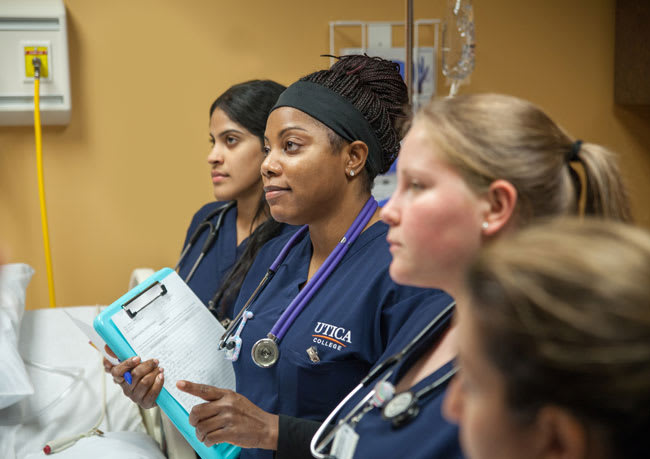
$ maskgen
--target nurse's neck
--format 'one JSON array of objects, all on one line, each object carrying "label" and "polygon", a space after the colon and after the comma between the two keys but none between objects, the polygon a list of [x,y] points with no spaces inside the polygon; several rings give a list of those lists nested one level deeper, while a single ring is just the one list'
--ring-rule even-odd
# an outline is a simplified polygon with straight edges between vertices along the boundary
[{"label": "nurse's neck", "polygon": [[[309,268],[308,279],[312,277],[334,249],[356,218],[364,206],[370,195],[366,195],[356,198],[343,200],[321,219],[309,223],[309,229],[313,250]],[[380,220],[378,209],[365,227],[364,231],[375,223]]]},{"label": "nurse's neck", "polygon": [[238,247],[245,239],[249,237],[251,233],[258,226],[266,220],[264,214],[255,219],[260,200],[260,191],[246,196],[237,197],[237,217],[236,221],[237,243]]}]

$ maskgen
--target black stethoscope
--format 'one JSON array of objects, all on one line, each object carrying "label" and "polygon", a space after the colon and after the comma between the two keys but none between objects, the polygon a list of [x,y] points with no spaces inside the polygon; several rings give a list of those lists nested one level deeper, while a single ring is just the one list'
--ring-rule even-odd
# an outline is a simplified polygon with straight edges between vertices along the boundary
[{"label": "black stethoscope", "polygon": [[374,408],[381,409],[382,418],[392,423],[395,428],[402,427],[414,419],[419,413],[419,400],[440,387],[451,379],[459,368],[455,367],[430,384],[415,393],[409,390],[395,394],[395,388],[387,379],[392,375],[393,371],[389,371],[361,401],[319,442],[325,430],[353,396],[376,379],[379,375],[400,362],[407,356],[423,337],[440,324],[451,316],[455,307],[455,300],[442,310],[427,326],[400,351],[378,365],[346,396],[328,416],[312,438],[310,445],[311,454],[318,459],[324,459],[334,457],[321,453],[335,438],[337,434],[344,425],[354,428],[365,414]]},{"label": "black stethoscope", "polygon": [[[195,272],[207,253],[214,244],[218,235],[220,229],[223,223],[223,219],[227,211],[231,208],[236,205],[236,201],[231,201],[221,206],[220,206],[205,217],[201,223],[197,227],[190,237],[179,258],[174,270],[178,272],[189,251],[204,231],[208,230],[209,232],[201,251],[190,271],[184,280],[186,284],[193,276]],[[218,219],[214,225],[211,221],[218,213]]]}]

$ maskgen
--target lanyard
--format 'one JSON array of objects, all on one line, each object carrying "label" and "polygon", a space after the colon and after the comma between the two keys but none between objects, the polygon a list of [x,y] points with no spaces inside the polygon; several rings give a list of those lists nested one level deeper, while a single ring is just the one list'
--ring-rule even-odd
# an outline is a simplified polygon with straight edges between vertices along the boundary
[{"label": "lanyard", "polygon": [[[370,197],[345,234],[323,264],[280,316],[266,337],[257,341],[253,347],[252,354],[254,362],[259,366],[265,368],[272,366],[276,363],[279,357],[278,344],[285,335],[293,323],[311,299],[325,282],[363,230],[372,217],[378,205],[374,198]],[[220,344],[221,348],[230,346],[235,342],[234,325],[241,317],[243,311],[247,310],[286,257],[291,249],[307,231],[309,227],[305,225],[289,240],[271,266],[262,280],[222,338]],[[236,360],[238,356],[233,354],[232,356]]]},{"label": "lanyard", "polygon": [[[417,401],[449,380],[457,370],[454,368],[432,383],[414,394],[410,391],[405,391],[393,396],[395,388],[386,380],[392,375],[392,370],[388,372],[362,400],[344,417],[337,424],[323,439],[319,442],[325,430],[353,396],[376,379],[380,374],[393,367],[403,360],[423,338],[452,314],[455,307],[455,300],[442,310],[439,314],[400,351],[378,365],[346,396],[328,416],[319,428],[313,437],[310,444],[311,453],[315,458],[324,459],[329,456],[321,452],[331,443],[339,430],[350,423],[356,424],[368,411],[375,407],[379,408],[383,406],[382,417],[392,421],[394,426],[399,427],[415,417],[418,413]],[[406,400],[407,396],[402,394],[411,394],[412,398]],[[392,401],[394,406],[386,412]],[[398,398],[398,403],[393,401]]]},{"label": "lanyard", "polygon": [[[198,257],[184,281],[187,283],[193,276],[196,270],[201,262],[216,240],[217,236],[222,225],[223,219],[227,211],[235,205],[237,201],[230,201],[216,209],[206,216],[202,222],[197,227],[188,240],[188,242],[182,251],[174,270],[178,271],[187,254],[204,230],[208,229],[209,233]],[[210,221],[217,213],[219,215],[215,224]]]}]

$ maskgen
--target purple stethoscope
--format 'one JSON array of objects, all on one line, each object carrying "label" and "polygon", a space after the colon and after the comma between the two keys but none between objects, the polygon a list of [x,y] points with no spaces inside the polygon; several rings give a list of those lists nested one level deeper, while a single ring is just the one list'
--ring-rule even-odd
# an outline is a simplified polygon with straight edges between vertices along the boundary
[{"label": "purple stethoscope", "polygon": [[[279,349],[278,345],[300,313],[304,310],[307,304],[325,282],[363,230],[374,214],[378,206],[377,201],[371,196],[337,245],[314,275],[294,299],[281,315],[265,338],[258,340],[252,348],[252,360],[259,366],[263,368],[273,367],[279,358]],[[219,349],[226,349],[226,358],[234,362],[238,359],[242,342],[240,335],[247,320],[253,318],[253,313],[248,310],[250,306],[276,272],[290,251],[308,231],[308,226],[304,225],[288,240],[240,312],[230,324],[219,342]]]}]

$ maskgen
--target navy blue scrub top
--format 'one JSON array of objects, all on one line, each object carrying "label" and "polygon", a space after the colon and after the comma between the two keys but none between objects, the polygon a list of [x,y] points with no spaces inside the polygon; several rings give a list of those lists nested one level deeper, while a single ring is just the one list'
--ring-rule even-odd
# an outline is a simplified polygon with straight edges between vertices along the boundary
[{"label": "navy blue scrub top", "polygon": [[[243,342],[240,357],[234,364],[238,391],[267,412],[322,421],[345,395],[352,390],[384,353],[388,344],[406,323],[409,316],[415,317],[409,322],[419,330],[452,301],[442,291],[400,286],[391,281],[388,271],[391,258],[385,238],[389,226],[379,221],[361,234],[334,271],[291,326],[279,345],[280,355],[278,363],[270,368],[260,368],[252,361],[251,352],[254,343],[267,335],[280,315],[298,293],[300,285],[307,281],[312,246],[308,234],[291,250],[273,278],[250,307],[255,317],[248,321],[241,335]],[[259,253],[244,282],[235,306],[235,313],[240,310],[290,236],[285,234],[271,241]],[[272,458],[272,451],[249,448],[242,451],[241,458]],[[312,363],[306,351],[312,346],[316,347],[320,361]]]},{"label": "navy blue scrub top", "polygon": [[[221,285],[224,278],[232,267],[242,254],[245,249],[248,239],[245,239],[238,247],[236,229],[237,207],[235,206],[227,211],[215,242],[199,265],[188,285],[206,306]],[[187,276],[198,257],[210,230],[206,228],[190,250],[180,267],[179,275],[183,280]],[[203,206],[193,217],[187,233],[183,248],[185,247],[189,239],[199,225],[204,221],[205,217],[219,207],[225,205],[227,202],[212,202]],[[210,221],[215,225],[219,215],[218,213]]]},{"label": "navy blue scrub top", "polygon": [[[418,400],[419,413],[410,423],[398,428],[393,427],[391,422],[382,418],[380,409],[374,408],[364,415],[354,429],[359,437],[353,458],[394,457],[405,457],[411,459],[424,459],[439,458],[450,459],[463,457],[459,442],[458,428],[444,419],[441,409],[448,383],[446,383]],[[449,327],[451,318],[424,336],[405,359],[376,377],[376,381],[382,380],[388,372],[393,371],[387,380],[395,386],[404,374],[417,362],[418,358],[440,339],[441,333]],[[403,331],[392,341],[381,361],[402,350],[413,338],[417,333],[412,332],[412,327],[404,327]],[[434,382],[452,369],[453,363],[449,362],[408,390],[416,393]],[[339,414],[339,418],[344,417],[374,386],[374,382],[358,393],[346,404],[346,408]],[[413,316],[409,321],[420,322]],[[421,330],[427,324],[419,323]]]}]

